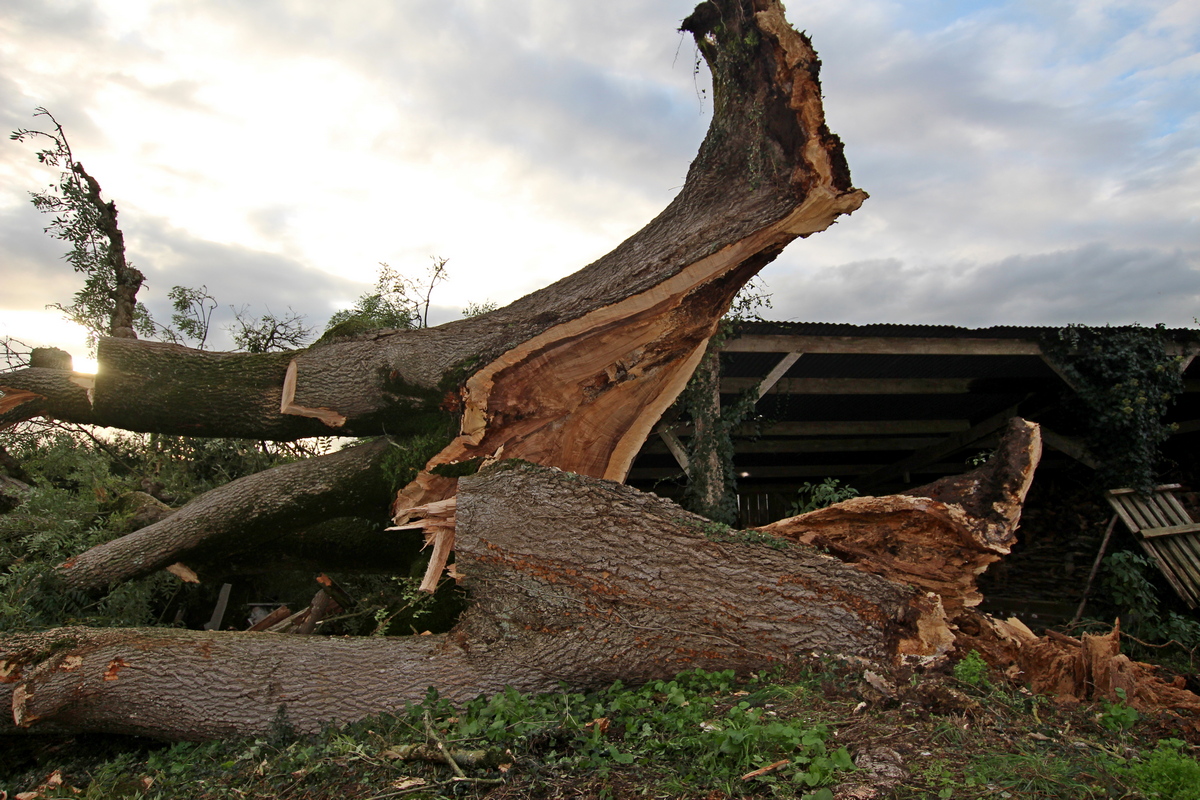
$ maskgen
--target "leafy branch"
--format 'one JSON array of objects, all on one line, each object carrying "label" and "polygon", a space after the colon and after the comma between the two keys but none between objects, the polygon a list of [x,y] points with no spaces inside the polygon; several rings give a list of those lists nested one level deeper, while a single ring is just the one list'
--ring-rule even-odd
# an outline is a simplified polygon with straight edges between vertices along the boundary
[{"label": "leafy branch", "polygon": [[44,192],[31,192],[32,203],[40,212],[55,215],[44,232],[71,245],[71,249],[64,257],[74,270],[86,276],[84,287],[76,293],[71,306],[51,305],[88,331],[89,351],[94,352],[98,338],[103,335],[136,338],[135,330],[146,335],[152,335],[154,327],[146,308],[135,299],[144,279],[143,274],[126,262],[124,237],[117,223],[117,210],[114,202],[102,200],[100,183],[75,158],[63,127],[47,109],[38,107],[34,116],[46,116],[52,124],[52,131],[20,129],[11,134],[10,139],[20,142],[49,140],[47,147],[36,152],[39,163],[63,169],[57,183]]}]

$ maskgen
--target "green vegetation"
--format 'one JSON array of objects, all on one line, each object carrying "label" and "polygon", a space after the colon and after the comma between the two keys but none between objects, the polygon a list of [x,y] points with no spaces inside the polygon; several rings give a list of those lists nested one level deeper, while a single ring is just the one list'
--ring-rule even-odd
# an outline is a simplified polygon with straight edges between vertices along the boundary
[{"label": "green vegetation", "polygon": [[1122,622],[1126,649],[1137,656],[1161,659],[1169,653],[1154,653],[1162,647],[1151,647],[1144,643],[1172,643],[1176,654],[1183,653],[1186,657],[1184,663],[1195,671],[1197,654],[1200,650],[1200,621],[1164,607],[1164,594],[1152,581],[1158,574],[1149,556],[1129,551],[1120,551],[1107,556],[1103,563],[1102,581],[1105,600]]},{"label": "green vegetation", "polygon": [[[17,432],[0,433],[0,444],[32,485],[19,504],[0,515],[0,631],[35,630],[70,624],[98,626],[197,625],[207,620],[219,586],[182,584],[166,572],[123,583],[98,596],[65,590],[54,576],[55,564],[153,521],[144,515],[165,513],[203,492],[239,477],[325,450],[329,443],[321,441],[283,445],[231,439],[203,439],[125,434],[94,438],[81,429],[27,426]],[[320,634],[397,635],[449,629],[466,601],[450,580],[432,596],[415,591],[429,556],[420,552],[419,536],[396,542],[410,551],[411,566],[401,575],[336,574],[332,577],[356,600],[354,608],[322,622]],[[319,588],[308,571],[278,571],[258,576],[241,576],[234,582],[247,601],[274,600],[295,608],[306,606]],[[439,448],[441,439],[431,436],[397,448],[385,467],[397,482]],[[382,518],[358,522],[360,529],[387,525]]]},{"label": "green vegetation", "polygon": [[1132,781],[1148,800],[1200,800],[1200,762],[1186,754],[1187,744],[1179,739],[1163,739],[1158,742],[1154,750],[1147,755],[1129,764],[1120,772]]},{"label": "green vegetation", "polygon": [[[687,798],[780,797],[830,800],[841,787],[878,786],[880,798],[1129,798],[1197,800],[1200,776],[1197,748],[1177,738],[1157,738],[1167,720],[1132,719],[1117,745],[1094,707],[1056,706],[979,672],[969,655],[954,677],[932,671],[896,681],[897,696],[882,698],[864,680],[862,665],[816,658],[738,680],[731,672],[688,671],[638,687],[615,684],[600,691],[531,695],[509,690],[455,707],[431,690],[424,700],[391,714],[309,736],[296,736],[282,723],[271,735],[227,741],[166,745],[114,736],[58,740],[20,739],[0,757],[0,791],[39,791],[44,798],[238,798],[549,797],[632,797]],[[872,767],[872,754],[891,753],[904,772],[903,778]]]},{"label": "green vegetation", "polygon": [[1164,417],[1183,387],[1178,357],[1168,353],[1164,325],[1148,328],[1138,326],[1094,328],[1073,324],[1042,340],[1041,347],[1073,387],[1068,402],[1075,405],[1080,419],[1086,420],[1085,442],[1098,463],[1097,480],[1106,489],[1129,487],[1149,492],[1156,483],[1160,446],[1174,433]]},{"label": "green vegetation", "polygon": [[[19,129],[11,134],[10,139],[20,142],[31,141],[48,145],[35,153],[39,163],[62,169],[56,183],[43,192],[30,192],[32,203],[38,211],[53,216],[45,231],[53,237],[69,244],[71,248],[63,257],[75,272],[84,276],[84,286],[76,292],[71,306],[53,305],[69,319],[88,330],[89,349],[94,352],[99,337],[110,334],[116,308],[119,288],[134,277],[139,285],[143,276],[126,263],[123,236],[117,226],[116,203],[103,201],[99,184],[75,157],[64,129],[47,109],[40,107],[35,110],[34,117],[45,117],[52,124],[49,131]],[[141,335],[153,335],[154,324],[144,306],[138,302],[133,309],[132,325]]]},{"label": "green vegetation", "polygon": [[[386,329],[410,329],[427,327],[432,294],[436,286],[448,278],[447,259],[434,257],[424,281],[416,281],[401,274],[384,262],[380,262],[375,290],[361,295],[353,307],[333,314],[320,341],[351,337],[371,330]],[[469,306],[466,315],[477,315],[491,309],[490,303]]]},{"label": "green vegetation", "polygon": [[771,307],[771,296],[757,278],[752,278],[735,296],[715,335],[709,340],[704,357],[674,407],[693,421],[693,433],[686,445],[690,473],[682,497],[682,505],[689,510],[724,524],[736,524],[738,515],[736,470],[733,459],[734,455],[733,437],[736,428],[756,419],[757,391],[749,390],[741,394],[735,402],[723,405],[714,401],[719,392],[721,367],[719,350],[740,321],[763,321],[758,310]]},{"label": "green vegetation", "polygon": [[1097,718],[1102,727],[1115,732],[1121,732],[1130,728],[1139,720],[1140,714],[1126,703],[1127,697],[1125,689],[1119,687],[1115,690],[1119,699],[1115,701],[1101,700],[1102,711]]},{"label": "green vegetation", "polygon": [[231,439],[196,439],[128,434],[99,439],[80,429],[30,426],[0,435],[0,442],[33,486],[23,502],[0,516],[0,631],[36,629],[78,623],[98,626],[171,624],[175,610],[190,591],[165,572],[123,584],[98,597],[64,590],[53,579],[53,567],[71,556],[144,525],[147,506],[168,507],[151,494],[178,505],[207,490],[236,478],[303,456],[326,446],[323,442],[286,446]]},{"label": "green vegetation", "polygon": [[833,505],[858,496],[859,492],[852,487],[842,484],[839,480],[832,478],[827,478],[818,485],[807,481],[797,490],[797,499],[790,507],[789,514],[793,516],[806,513]]},{"label": "green vegetation", "polygon": [[956,679],[972,687],[985,688],[989,687],[988,674],[988,666],[976,649],[971,651],[954,665],[953,674]]}]

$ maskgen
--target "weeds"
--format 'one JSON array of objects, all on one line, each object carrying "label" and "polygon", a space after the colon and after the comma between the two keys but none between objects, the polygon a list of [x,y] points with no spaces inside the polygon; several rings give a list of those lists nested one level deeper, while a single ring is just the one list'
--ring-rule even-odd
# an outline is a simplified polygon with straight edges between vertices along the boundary
[{"label": "weeds", "polygon": [[974,687],[985,688],[989,686],[988,673],[988,666],[977,650],[971,650],[968,654],[954,665],[953,672],[955,678],[961,682]]},{"label": "weeds", "polygon": [[1126,703],[1127,698],[1125,689],[1118,687],[1115,691],[1119,699],[1114,702],[1106,700],[1101,700],[1102,712],[1096,716],[1101,726],[1111,731],[1122,732],[1130,728],[1139,720],[1140,714]]},{"label": "weeds", "polygon": [[789,514],[793,516],[802,514],[830,506],[835,504],[858,496],[860,492],[852,487],[842,484],[839,480],[832,478],[826,478],[823,482],[816,484],[807,481],[798,489],[796,499],[789,509]]},{"label": "weeds", "polygon": [[1200,762],[1184,754],[1185,743],[1177,739],[1165,739],[1159,741],[1153,751],[1147,756],[1120,770],[1130,778],[1148,800],[1200,800]]}]

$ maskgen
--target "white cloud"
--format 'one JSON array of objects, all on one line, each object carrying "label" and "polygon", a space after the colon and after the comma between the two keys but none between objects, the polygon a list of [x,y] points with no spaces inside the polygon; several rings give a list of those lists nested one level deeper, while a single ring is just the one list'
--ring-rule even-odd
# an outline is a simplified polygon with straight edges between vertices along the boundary
[{"label": "white cloud", "polygon": [[[48,105],[67,126],[79,155],[119,205],[135,262],[152,279],[147,301],[159,305],[171,284],[210,285],[223,301],[302,310],[316,318],[368,288],[378,261],[419,272],[432,254],[450,258],[451,280],[437,298],[448,310],[486,299],[508,302],[592,261],[653,217],[677,190],[706,126],[705,75],[693,75],[694,47],[674,30],[693,1],[586,4],[530,0],[500,4],[480,0],[330,3],[307,0],[189,3],[172,0],[98,0],[37,4],[0,0],[0,118],[12,127],[29,125],[33,106]],[[844,138],[855,182],[873,195],[863,209],[825,233],[792,246],[768,271],[779,317],[972,324],[1157,321],[1188,324],[1196,280],[1195,232],[1200,210],[1200,16],[1192,2],[1110,0],[1050,5],[1023,0],[976,3],[792,0],[788,18],[811,34],[822,56],[828,123]],[[54,176],[34,163],[30,147],[10,144],[0,149],[0,221],[6,247],[4,307],[31,308],[69,299],[74,284],[34,216],[12,212]]]}]

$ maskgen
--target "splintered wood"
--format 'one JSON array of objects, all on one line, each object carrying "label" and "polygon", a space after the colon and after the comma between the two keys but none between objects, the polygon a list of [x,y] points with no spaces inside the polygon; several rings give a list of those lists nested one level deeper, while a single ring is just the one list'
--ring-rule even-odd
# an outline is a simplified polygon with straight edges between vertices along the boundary
[{"label": "splintered wood", "polygon": [[[386,529],[390,530],[420,530],[424,532],[427,547],[432,545],[433,550],[419,590],[431,593],[436,591],[442,572],[447,570],[447,561],[454,548],[457,501],[455,497],[445,499],[406,510],[405,517],[411,521]],[[456,580],[461,576],[451,568],[447,573]]]}]

